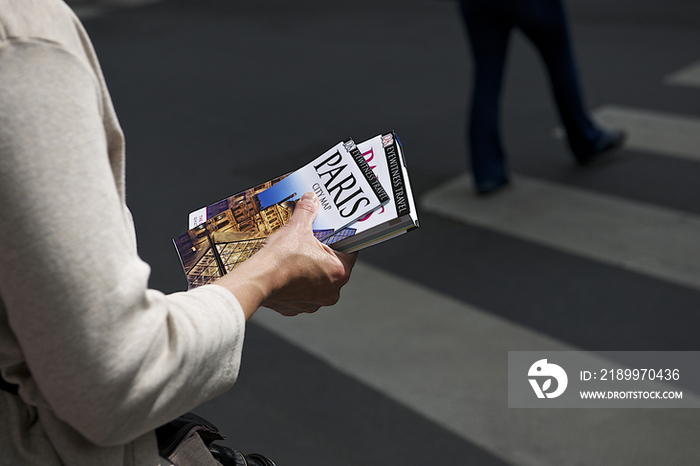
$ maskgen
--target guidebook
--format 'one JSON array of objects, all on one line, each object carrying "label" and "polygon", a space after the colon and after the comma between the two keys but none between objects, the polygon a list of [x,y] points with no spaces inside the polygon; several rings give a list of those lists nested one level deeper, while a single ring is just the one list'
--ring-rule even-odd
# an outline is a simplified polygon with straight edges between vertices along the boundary
[{"label": "guidebook", "polygon": [[338,251],[347,252],[354,252],[403,234],[419,226],[419,222],[401,144],[395,132],[379,135],[358,145],[360,151],[367,162],[390,197],[389,202],[356,221],[347,227],[322,241]]},{"label": "guidebook", "polygon": [[[319,197],[321,208],[313,227],[317,238],[334,249],[345,252],[354,252],[403,234],[419,226],[416,210],[401,144],[395,132],[379,135],[358,145],[351,140],[338,144],[312,162],[297,170],[190,213],[188,231],[173,239],[191,288],[212,282],[248,258],[259,249],[267,236],[284,224],[292,214],[295,202],[304,192],[315,191]],[[372,202],[364,201],[364,197],[372,197]]]},{"label": "guidebook", "polygon": [[390,198],[353,140],[349,139],[336,145],[308,164],[295,171],[239,193],[192,213],[190,217],[190,229],[173,240],[191,288],[208,283],[222,276],[247,259],[261,247],[265,238],[285,224],[291,216],[295,203],[304,193],[312,191],[317,194],[320,204],[319,214],[313,224],[314,235],[322,241],[387,203]]}]

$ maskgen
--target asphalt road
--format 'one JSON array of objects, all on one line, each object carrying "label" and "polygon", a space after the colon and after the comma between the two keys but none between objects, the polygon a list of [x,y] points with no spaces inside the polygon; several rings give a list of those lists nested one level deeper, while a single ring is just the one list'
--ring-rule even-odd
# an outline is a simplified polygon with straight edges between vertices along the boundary
[{"label": "asphalt road", "polygon": [[[359,281],[369,277],[382,281],[366,302],[401,303],[407,315],[444,316],[428,304],[418,309],[402,301],[401,287],[423,290],[420,299],[444,309],[453,303],[500,322],[501,353],[484,355],[493,339],[472,345],[461,341],[450,351],[465,360],[508,361],[504,351],[524,349],[511,341],[514,329],[561,349],[624,351],[697,351],[700,322],[700,288],[694,284],[700,257],[695,229],[676,242],[677,227],[666,220],[648,220],[661,229],[618,257],[627,244],[625,234],[603,255],[589,254],[597,245],[575,249],[581,243],[554,222],[545,229],[536,197],[528,198],[528,179],[551,187],[554,201],[574,193],[594,194],[602,212],[614,203],[622,226],[605,237],[639,229],[634,212],[641,206],[655,219],[677,218],[692,225],[700,214],[700,147],[694,141],[700,131],[700,4],[692,1],[567,0],[586,101],[597,117],[635,132],[627,147],[604,163],[577,169],[561,138],[555,137],[558,122],[539,57],[519,33],[511,44],[502,108],[504,142],[516,181],[506,196],[477,199],[465,189],[462,219],[441,214],[427,202],[442,186],[467,172],[467,152],[464,132],[472,66],[456,2],[444,0],[268,1],[167,0],[143,5],[137,2],[89,3],[78,8],[95,45],[126,136],[128,198],[137,226],[141,254],[152,266],[151,286],[170,293],[187,286],[170,239],[187,228],[187,212],[297,167],[349,135],[359,141],[394,128],[401,135],[419,208],[420,230],[360,253]],[[288,335],[283,324],[266,317],[250,324],[240,379],[232,391],[200,409],[229,435],[229,444],[247,452],[258,450],[284,465],[463,464],[496,465],[689,464],[700,452],[692,437],[698,426],[694,410],[565,410],[553,416],[554,425],[545,425],[545,410],[509,410],[498,386],[489,401],[470,398],[430,411],[435,401],[401,393],[436,364],[448,373],[467,370],[449,365],[449,356],[422,362],[414,356],[401,388],[390,385],[406,375],[370,336],[372,321],[347,330],[296,322]],[[613,220],[584,209],[576,197],[555,207],[580,221],[580,230],[589,238]],[[393,348],[404,354],[430,330],[425,321],[414,334],[405,333]],[[339,314],[367,304],[351,294],[363,292],[353,287],[341,299]],[[662,126],[649,116],[666,116],[674,136],[643,139]],[[656,250],[666,270],[634,261]],[[515,224],[496,217],[524,199],[533,201],[514,211]],[[334,334],[345,346],[334,348],[321,337]],[[474,380],[491,380],[490,370],[481,368]],[[437,378],[431,382],[438,389],[448,383]],[[453,391],[479,391],[463,385]],[[364,369],[379,364],[377,374]],[[397,327],[405,317],[396,312]],[[375,315],[389,307],[377,305]]]}]

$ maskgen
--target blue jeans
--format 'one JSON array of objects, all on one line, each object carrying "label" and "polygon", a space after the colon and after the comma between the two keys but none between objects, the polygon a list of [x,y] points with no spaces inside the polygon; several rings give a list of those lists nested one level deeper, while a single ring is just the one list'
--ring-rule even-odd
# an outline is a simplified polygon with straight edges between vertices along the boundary
[{"label": "blue jeans", "polygon": [[506,53],[511,30],[517,26],[537,48],[546,66],[561,122],[566,130],[569,144],[575,157],[584,157],[592,151],[604,132],[594,126],[585,110],[581,93],[564,10],[560,0],[461,0],[461,7],[472,49],[475,66],[475,73],[469,129],[468,133],[472,168],[477,185],[507,180],[506,159],[500,142],[499,123],[499,104]]}]

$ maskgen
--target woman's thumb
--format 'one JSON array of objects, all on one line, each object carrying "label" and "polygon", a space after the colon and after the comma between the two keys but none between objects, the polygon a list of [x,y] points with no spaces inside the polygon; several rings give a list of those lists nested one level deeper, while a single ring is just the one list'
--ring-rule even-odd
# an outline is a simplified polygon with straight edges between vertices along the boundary
[{"label": "woman's thumb", "polygon": [[307,192],[297,202],[293,214],[288,223],[298,224],[303,226],[307,226],[310,228],[318,213],[319,207],[319,201],[317,196],[312,192]]}]

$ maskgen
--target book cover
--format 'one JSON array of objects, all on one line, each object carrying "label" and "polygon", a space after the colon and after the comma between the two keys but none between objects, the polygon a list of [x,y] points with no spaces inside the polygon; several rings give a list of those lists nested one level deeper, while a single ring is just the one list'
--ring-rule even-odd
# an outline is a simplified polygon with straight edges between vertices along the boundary
[{"label": "book cover", "polygon": [[190,287],[200,286],[219,278],[247,259],[259,249],[266,237],[286,223],[291,216],[296,201],[306,192],[313,191],[319,196],[320,206],[319,214],[313,224],[314,234],[319,240],[323,240],[388,202],[390,198],[355,144],[351,139],[338,144],[300,169],[234,195],[190,214],[190,229],[173,239]]},{"label": "book cover", "polygon": [[389,195],[391,201],[358,220],[347,227],[322,241],[337,250],[347,252],[353,252],[387,240],[418,227],[419,223],[401,143],[395,132],[381,134],[357,145],[358,148]]}]

